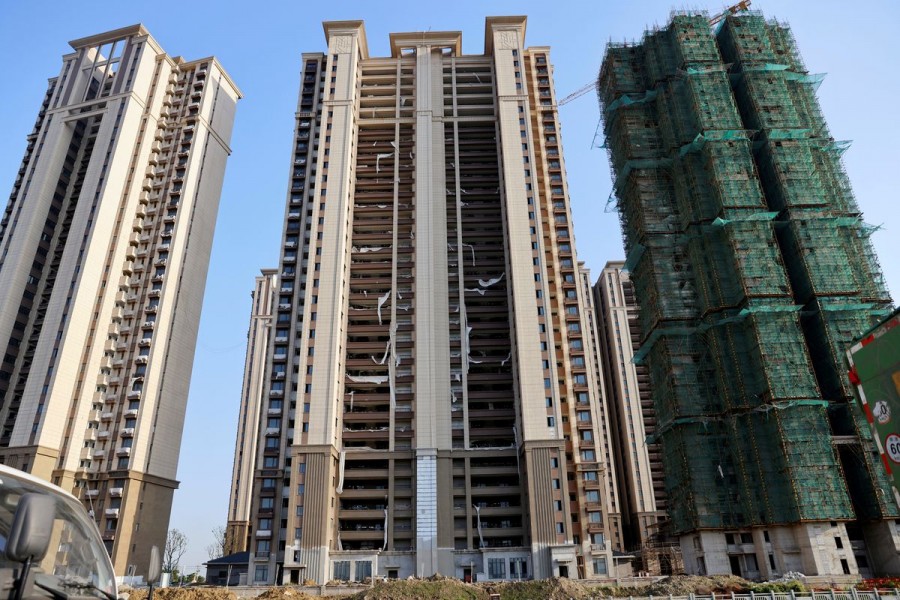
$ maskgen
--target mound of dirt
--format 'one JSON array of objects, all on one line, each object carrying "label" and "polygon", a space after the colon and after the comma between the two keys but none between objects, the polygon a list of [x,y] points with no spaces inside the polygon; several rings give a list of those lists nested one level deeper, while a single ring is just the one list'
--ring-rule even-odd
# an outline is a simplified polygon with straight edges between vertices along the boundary
[{"label": "mound of dirt", "polygon": [[424,599],[433,600],[488,600],[488,593],[479,587],[449,578],[433,578],[429,580],[394,580],[378,583],[372,588],[346,597],[346,600],[420,600]]},{"label": "mound of dirt", "polygon": [[[230,589],[219,587],[172,587],[168,588],[154,589],[153,594],[153,600],[237,600],[236,596]],[[148,589],[136,589],[128,591],[128,600],[147,600],[148,596]]]},{"label": "mound of dirt", "polygon": [[532,581],[495,583],[486,583],[478,585],[489,591],[500,594],[501,600],[584,600],[592,597],[592,589],[578,582],[567,579],[548,579]]},{"label": "mound of dirt", "polygon": [[316,600],[321,597],[307,594],[295,588],[279,586],[280,587],[271,587],[267,589],[261,594],[255,597],[262,600]]},{"label": "mound of dirt", "polygon": [[670,577],[646,587],[647,595],[686,595],[691,593],[699,595],[708,595],[712,593],[728,593],[734,591],[746,590],[752,583],[734,575],[709,577],[703,576],[680,575]]}]

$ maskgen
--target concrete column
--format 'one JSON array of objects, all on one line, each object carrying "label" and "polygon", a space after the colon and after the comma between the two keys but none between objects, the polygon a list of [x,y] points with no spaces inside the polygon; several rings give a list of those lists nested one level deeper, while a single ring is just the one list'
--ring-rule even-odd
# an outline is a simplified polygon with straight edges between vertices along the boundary
[{"label": "concrete column", "polygon": [[451,501],[451,497],[438,494],[438,450],[451,448],[449,327],[446,201],[443,108],[442,58],[440,49],[424,44],[416,47],[416,116],[415,261],[416,265],[415,296],[416,308],[415,339],[416,482],[416,527],[417,575],[428,576],[438,571],[438,511],[451,509],[438,504]]}]

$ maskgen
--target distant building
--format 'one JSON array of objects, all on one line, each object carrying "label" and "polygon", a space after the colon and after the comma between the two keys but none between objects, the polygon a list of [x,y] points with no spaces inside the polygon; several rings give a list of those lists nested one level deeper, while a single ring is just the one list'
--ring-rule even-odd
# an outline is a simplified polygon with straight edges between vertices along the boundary
[{"label": "distant building", "polygon": [[621,543],[618,511],[613,502],[612,466],[604,457],[601,392],[590,350],[590,287],[583,282],[576,256],[548,47],[524,47],[525,17],[491,17],[486,20],[484,54],[463,55],[460,32],[391,33],[391,56],[370,57],[362,21],[325,22],[327,52],[304,54],[273,331],[269,347],[250,513],[250,577],[253,582],[302,582],[441,574],[492,580],[551,577],[604,578],[614,575],[613,548]]},{"label": "distant building", "polygon": [[214,227],[239,91],[214,57],[187,62],[167,55],[143,26],[136,25],[73,41],[58,76],[51,78],[0,226],[0,461],[60,485],[82,499],[95,518],[118,575],[146,575],[152,545],[163,548],[168,525],[186,405]]},{"label": "distant building", "polygon": [[[250,532],[250,514],[257,447],[259,436],[260,413],[266,389],[265,372],[268,345],[271,332],[275,295],[277,291],[278,278],[276,269],[263,269],[261,275],[256,277],[254,290],[251,296],[251,312],[238,423],[225,542],[225,552],[229,554],[246,551],[248,544]],[[272,410],[283,408],[270,403],[268,408]]]},{"label": "distant building", "polygon": [[853,337],[890,312],[891,302],[840,159],[846,145],[831,138],[814,92],[821,78],[807,72],[788,27],[754,13],[726,17],[713,34],[705,14],[675,13],[667,27],[646,33],[641,43],[609,46],[597,83],[625,240],[626,261],[639,305],[640,345],[634,360],[648,369],[657,424],[655,434],[663,459],[671,531],[679,537],[687,572],[770,578],[792,571],[827,576],[900,575],[900,516],[865,419],[855,406],[843,354]]},{"label": "distant building", "polygon": [[639,351],[641,337],[638,322],[638,303],[623,261],[607,262],[593,288],[597,323],[601,340],[603,376],[613,442],[612,446],[623,520],[625,547],[639,558],[639,570],[658,575],[666,575],[683,571],[679,549],[668,534],[665,486],[661,450],[653,441],[656,430],[656,419],[651,396],[649,373],[645,365],[633,363],[634,352]]},{"label": "distant building", "polygon": [[206,568],[205,583],[210,585],[225,586],[247,585],[247,577],[250,553],[245,551],[227,555],[219,558],[213,559],[203,564]]}]

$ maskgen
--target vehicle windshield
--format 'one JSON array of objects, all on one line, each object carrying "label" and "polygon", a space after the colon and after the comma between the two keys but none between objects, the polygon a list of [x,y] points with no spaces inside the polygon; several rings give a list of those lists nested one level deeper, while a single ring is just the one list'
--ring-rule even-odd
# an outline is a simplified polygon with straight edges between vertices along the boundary
[{"label": "vehicle windshield", "polygon": [[[6,554],[6,543],[19,500],[25,493],[37,493],[55,498],[55,516],[49,549],[43,560],[33,565],[35,586],[31,596],[40,597],[61,597],[61,593],[71,598],[114,598],[116,591],[114,574],[94,523],[90,521],[79,503],[73,499],[26,480],[5,473],[0,473],[0,570],[19,569],[21,565],[10,560]],[[6,598],[10,591],[5,589],[0,598]],[[46,588],[52,588],[57,593],[52,593]]]}]

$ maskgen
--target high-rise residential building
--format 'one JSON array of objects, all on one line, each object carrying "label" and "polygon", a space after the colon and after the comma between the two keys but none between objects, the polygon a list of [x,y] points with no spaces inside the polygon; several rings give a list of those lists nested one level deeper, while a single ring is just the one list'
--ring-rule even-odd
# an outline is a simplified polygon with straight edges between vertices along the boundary
[{"label": "high-rise residential building", "polygon": [[204,287],[238,91],[214,57],[189,62],[168,56],[142,25],[136,25],[72,41],[72,52],[63,56],[62,70],[50,80],[0,227],[0,342],[5,350],[0,367],[0,461],[56,483],[82,499],[95,517],[118,574],[146,574],[152,544],[164,547],[173,493],[178,486],[176,470]]},{"label": "high-rise residential building", "polygon": [[486,20],[484,54],[463,55],[460,32],[391,33],[391,56],[370,57],[362,21],[325,22],[327,53],[304,53],[272,340],[267,360],[266,393],[260,416],[250,529],[251,581],[353,580],[441,573],[462,578],[605,577],[613,574],[612,548],[620,533],[619,515],[612,503],[599,414],[600,390],[589,350],[589,286],[583,286],[576,258],[548,47],[524,48],[525,17],[493,17]]},{"label": "high-rise residential building", "polygon": [[[268,346],[271,331],[274,305],[278,282],[277,269],[262,269],[261,274],[256,277],[254,290],[251,295],[251,312],[243,379],[241,400],[238,417],[237,431],[224,551],[225,555],[247,551],[251,498],[255,468],[255,462],[259,432],[260,412],[266,390],[265,370]],[[271,400],[268,407],[274,414],[282,414],[283,404],[276,400]]]},{"label": "high-rise residential building", "polygon": [[609,46],[598,84],[631,278],[639,305],[640,346],[633,359],[648,369],[665,471],[667,510],[689,572],[770,578],[790,571],[829,576],[900,573],[898,511],[865,419],[855,407],[843,357],[847,343],[890,310],[891,302],[840,159],[846,144],[832,139],[814,93],[821,78],[806,71],[789,28],[755,13],[727,17],[713,34],[704,14],[675,13],[667,26],[647,33],[640,43]]},{"label": "high-rise residential building", "polygon": [[593,288],[597,325],[601,340],[603,377],[612,438],[612,447],[620,496],[625,546],[628,552],[635,553],[640,559],[640,570],[657,575],[676,573],[682,570],[679,547],[669,537],[666,516],[666,496],[661,451],[655,442],[656,420],[650,390],[650,380],[646,365],[633,363],[632,359],[640,347],[640,332],[634,287],[624,267],[624,261],[611,261],[606,264]]}]

